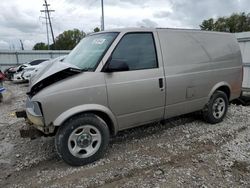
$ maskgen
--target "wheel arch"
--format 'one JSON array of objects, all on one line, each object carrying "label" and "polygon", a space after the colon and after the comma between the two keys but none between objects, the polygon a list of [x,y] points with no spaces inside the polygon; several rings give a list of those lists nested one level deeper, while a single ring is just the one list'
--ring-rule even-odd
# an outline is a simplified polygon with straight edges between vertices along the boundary
[{"label": "wheel arch", "polygon": [[231,89],[230,85],[226,82],[219,82],[221,83],[217,83],[212,89],[209,94],[208,100],[211,98],[214,93],[214,92],[220,90],[218,91],[223,91],[227,96],[229,101],[230,101],[231,93]]},{"label": "wheel arch", "polygon": [[92,113],[104,120],[109,128],[110,132],[111,135],[115,135],[118,131],[119,130],[117,121],[115,115],[106,107],[101,105],[89,104],[91,105],[86,104],[88,105],[82,105],[74,107],[60,114],[53,122],[53,124],[56,128],[60,126],[66,121],[70,118],[77,115],[85,113]]}]

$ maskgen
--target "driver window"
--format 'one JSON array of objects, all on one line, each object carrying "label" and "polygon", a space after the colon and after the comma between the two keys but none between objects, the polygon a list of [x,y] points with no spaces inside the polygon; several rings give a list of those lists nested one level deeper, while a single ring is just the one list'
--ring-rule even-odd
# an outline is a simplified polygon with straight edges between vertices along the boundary
[{"label": "driver window", "polygon": [[128,66],[130,71],[131,70],[136,70],[158,68],[156,53],[154,42],[153,35],[152,33],[129,33],[124,36],[119,43],[115,49],[112,55],[112,59],[119,60],[125,62]]}]

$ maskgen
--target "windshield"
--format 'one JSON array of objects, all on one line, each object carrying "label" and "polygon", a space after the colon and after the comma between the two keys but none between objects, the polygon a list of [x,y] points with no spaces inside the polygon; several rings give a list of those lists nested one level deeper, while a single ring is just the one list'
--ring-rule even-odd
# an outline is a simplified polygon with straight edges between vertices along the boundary
[{"label": "windshield", "polygon": [[104,54],[112,43],[118,34],[119,33],[100,33],[102,34],[98,34],[90,35],[82,39],[81,41],[71,52],[63,61],[74,65],[78,67],[82,70],[89,71],[93,71],[95,70]]}]

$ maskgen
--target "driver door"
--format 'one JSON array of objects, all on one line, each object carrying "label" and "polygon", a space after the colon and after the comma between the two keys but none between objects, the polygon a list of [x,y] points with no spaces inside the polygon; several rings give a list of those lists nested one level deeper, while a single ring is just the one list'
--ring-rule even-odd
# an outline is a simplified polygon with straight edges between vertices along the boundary
[{"label": "driver door", "polygon": [[163,118],[164,114],[165,98],[165,88],[163,67],[158,65],[158,61],[153,32],[141,32],[137,33],[128,33],[124,35],[114,50],[108,63],[113,63],[120,62],[124,63],[128,66],[129,70],[125,71],[113,71],[104,73],[107,86],[108,100],[109,106],[113,113],[116,115],[120,130],[159,120]]}]

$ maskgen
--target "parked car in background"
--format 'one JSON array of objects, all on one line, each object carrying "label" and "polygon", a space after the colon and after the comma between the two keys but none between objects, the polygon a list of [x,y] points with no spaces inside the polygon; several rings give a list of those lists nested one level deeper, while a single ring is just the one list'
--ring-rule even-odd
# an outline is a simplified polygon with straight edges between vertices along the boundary
[{"label": "parked car in background", "polygon": [[40,67],[42,63],[48,60],[49,59],[36,59],[38,60],[34,60],[28,63],[23,64],[19,66],[16,68],[16,72],[13,75],[11,79],[11,80],[16,82],[23,81],[29,81],[29,74],[26,75],[26,77],[23,77],[24,72],[27,71],[35,71],[36,69],[36,68]]},{"label": "parked car in background", "polygon": [[11,67],[5,70],[4,73],[7,79],[12,80],[13,80],[14,74],[18,72],[21,72],[23,69],[24,68],[28,66],[28,65],[29,64],[25,63],[18,66],[14,67]]},{"label": "parked car in background", "polygon": [[28,65],[34,66],[38,65],[50,59],[35,59],[37,60],[33,60],[27,64],[30,64]]},{"label": "parked car in background", "polygon": [[19,65],[16,69],[15,73],[13,73],[10,79],[10,80],[15,82],[24,81],[22,77],[21,76],[23,72],[24,69],[28,67],[30,67],[30,65],[28,64],[21,64],[23,65]]},{"label": "parked car in background", "polygon": [[39,74],[40,70],[42,70],[47,66],[51,66],[54,62],[61,61],[67,56],[61,56],[50,60],[44,61],[44,62],[39,64],[35,66],[25,68],[23,71],[22,78],[25,80],[30,82],[30,80],[38,74]]},{"label": "parked car in background", "polygon": [[44,62],[37,65],[29,66],[24,68],[21,74],[21,78],[25,81],[29,81],[33,74],[35,74],[40,68],[44,66],[45,62],[44,60]]},{"label": "parked car in background", "polygon": [[25,111],[18,113],[20,117],[25,117],[29,123],[46,135],[55,135],[55,147],[60,157],[68,164],[78,166],[93,162],[101,157],[106,150],[111,135],[115,135],[119,131],[149,123],[161,121],[172,117],[197,111],[201,111],[206,122],[213,124],[222,122],[227,112],[229,101],[239,97],[241,92],[242,80],[242,60],[239,45],[235,37],[231,33],[208,32],[195,30],[175,29],[122,29],[95,33],[87,36],[80,42],[62,62],[56,62],[42,70],[31,83],[29,87]]}]

